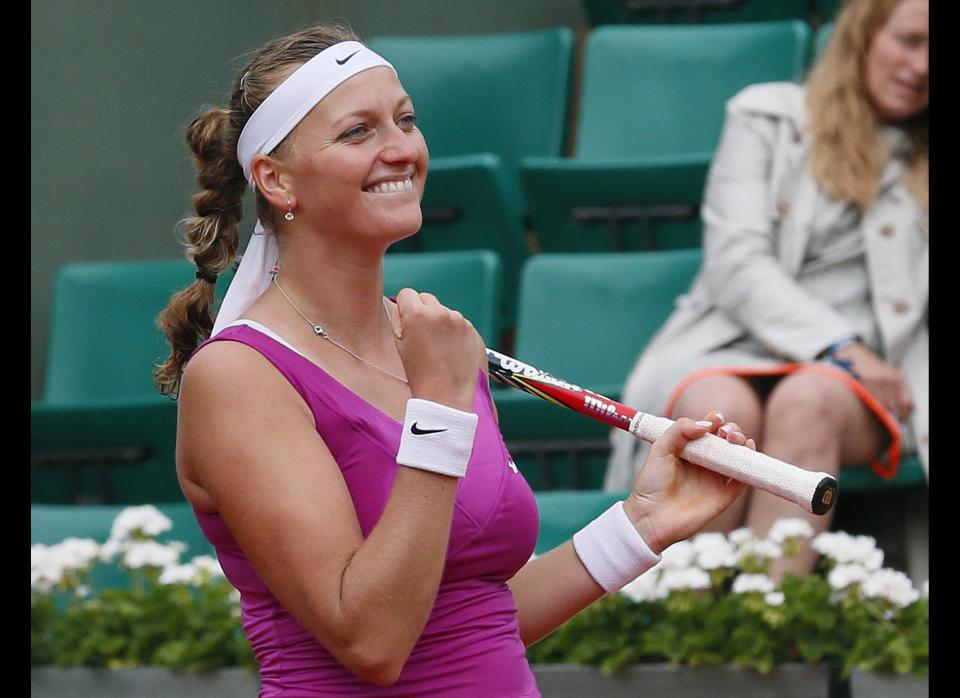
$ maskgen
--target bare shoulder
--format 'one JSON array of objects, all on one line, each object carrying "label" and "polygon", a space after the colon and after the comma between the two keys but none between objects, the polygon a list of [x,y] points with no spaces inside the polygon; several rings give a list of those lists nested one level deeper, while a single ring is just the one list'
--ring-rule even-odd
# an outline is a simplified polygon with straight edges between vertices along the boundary
[{"label": "bare shoulder", "polygon": [[192,357],[185,367],[180,390],[181,413],[197,408],[203,409],[218,408],[231,412],[255,409],[263,404],[263,398],[268,396],[280,402],[272,406],[297,405],[301,411],[309,412],[306,404],[285,378],[268,359],[255,349],[241,342],[231,341],[219,341],[206,345]]},{"label": "bare shoulder", "polygon": [[240,342],[220,341],[205,346],[192,357],[185,368],[180,387],[176,456],[178,476],[186,497],[202,511],[217,510],[215,490],[232,468],[240,469],[251,467],[250,456],[258,451],[257,442],[263,440],[269,442],[291,432],[302,434],[302,438],[319,438],[314,429],[314,421],[308,406],[281,373],[258,351]]}]

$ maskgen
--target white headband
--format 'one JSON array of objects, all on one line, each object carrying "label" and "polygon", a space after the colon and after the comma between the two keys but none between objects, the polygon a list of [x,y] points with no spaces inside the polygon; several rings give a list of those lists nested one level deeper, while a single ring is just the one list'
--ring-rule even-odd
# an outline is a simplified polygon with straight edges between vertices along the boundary
[{"label": "white headband", "polygon": [[[248,120],[238,140],[237,155],[247,181],[254,187],[254,181],[251,170],[252,160],[257,153],[270,153],[322,99],[340,84],[356,74],[374,67],[389,67],[396,72],[391,64],[359,42],[345,41],[323,50],[296,70],[285,80],[261,103]],[[258,220],[235,275],[220,307],[211,335],[215,334],[241,316],[268,287],[278,251],[274,235],[264,233],[263,224]]]}]

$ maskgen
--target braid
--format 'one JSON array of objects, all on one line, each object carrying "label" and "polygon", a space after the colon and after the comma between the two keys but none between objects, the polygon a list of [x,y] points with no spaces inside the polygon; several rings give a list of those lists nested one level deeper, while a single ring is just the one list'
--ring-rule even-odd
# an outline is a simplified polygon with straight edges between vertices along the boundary
[{"label": "braid", "polygon": [[194,155],[198,171],[197,179],[201,190],[192,197],[193,207],[197,215],[184,220],[187,255],[198,267],[198,279],[172,296],[168,305],[156,320],[171,345],[171,355],[154,371],[155,383],[163,394],[173,394],[177,392],[183,367],[199,343],[209,337],[213,324],[214,284],[209,281],[228,268],[238,249],[238,225],[242,218],[242,200],[247,184],[235,154],[225,147],[228,142],[223,133],[229,128],[229,111],[216,107],[197,117],[187,129],[187,141]]}]

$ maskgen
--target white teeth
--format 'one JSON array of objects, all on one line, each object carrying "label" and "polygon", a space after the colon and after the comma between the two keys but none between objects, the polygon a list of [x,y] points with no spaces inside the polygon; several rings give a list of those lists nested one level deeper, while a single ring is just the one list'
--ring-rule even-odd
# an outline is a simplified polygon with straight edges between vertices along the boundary
[{"label": "white teeth", "polygon": [[408,178],[400,181],[383,182],[374,186],[369,189],[370,192],[380,194],[404,191],[409,191],[413,189],[412,178]]}]

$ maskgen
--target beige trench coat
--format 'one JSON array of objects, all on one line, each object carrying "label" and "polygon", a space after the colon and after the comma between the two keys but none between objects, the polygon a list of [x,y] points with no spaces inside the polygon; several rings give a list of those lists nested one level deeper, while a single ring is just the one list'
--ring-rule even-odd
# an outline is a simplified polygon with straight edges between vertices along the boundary
[{"label": "beige trench coat", "polygon": [[[705,261],[688,293],[679,298],[674,312],[647,347],[626,380],[622,401],[646,412],[660,415],[675,385],[663,385],[664,368],[690,361],[749,333],[770,349],[772,359],[807,362],[836,340],[854,333],[845,319],[826,304],[810,296],[795,282],[808,245],[810,224],[816,211],[818,188],[809,171],[810,142],[803,87],[788,82],[751,85],[728,102],[724,132],[709,174],[703,207]],[[921,460],[928,473],[928,248],[928,219],[905,186],[905,169],[899,160],[888,161],[877,198],[862,217],[870,290],[886,359],[903,369],[916,405],[911,420]],[[623,431],[615,430],[611,435],[613,449],[604,485],[608,489],[627,489],[648,448]]]}]

